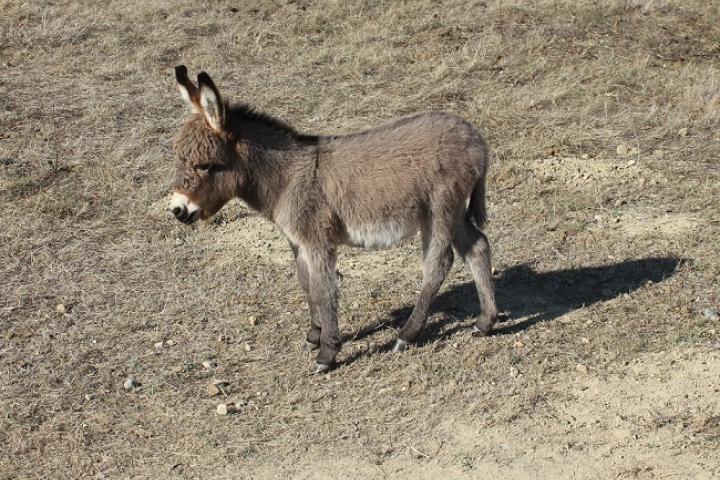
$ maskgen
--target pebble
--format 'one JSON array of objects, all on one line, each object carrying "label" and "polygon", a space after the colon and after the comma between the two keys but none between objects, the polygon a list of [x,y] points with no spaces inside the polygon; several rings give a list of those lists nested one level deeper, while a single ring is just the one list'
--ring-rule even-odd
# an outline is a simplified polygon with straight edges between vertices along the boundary
[{"label": "pebble", "polygon": [[245,343],[244,348],[246,352],[250,352],[252,351],[252,347],[249,343]]},{"label": "pebble", "polygon": [[207,386],[206,390],[207,394],[211,397],[216,396],[220,394],[227,395],[226,389],[229,385],[228,381],[213,379]]},{"label": "pebble", "polygon": [[510,373],[511,377],[516,378],[520,375],[520,374],[519,370],[515,367],[511,367],[510,369]]},{"label": "pebble", "polygon": [[139,384],[133,377],[128,377],[123,384],[123,388],[127,390],[131,390],[140,385]]},{"label": "pebble", "polygon": [[252,326],[256,326],[257,324],[257,317],[255,316],[250,316],[248,320],[249,324]]},{"label": "pebble", "polygon": [[216,362],[215,362],[211,360],[207,360],[202,362],[202,366],[206,369],[211,369],[217,366]]},{"label": "pebble", "polygon": [[587,368],[586,366],[581,364],[577,364],[575,368],[579,373],[587,373]]},{"label": "pebble", "polygon": [[684,127],[685,128],[681,128],[678,132],[678,135],[681,137],[686,137],[688,134],[688,128]]},{"label": "pebble", "polygon": [[176,238],[175,241],[175,246],[179,246],[183,245],[184,241],[180,238]]},{"label": "pebble", "polygon": [[159,341],[161,342],[157,342],[152,345],[156,348],[162,348],[162,347],[164,343],[165,342]]},{"label": "pebble", "polygon": [[717,309],[713,308],[707,308],[702,312],[704,317],[708,320],[715,321],[720,320],[720,313]]},{"label": "pebble", "polygon": [[616,208],[626,204],[626,200],[622,199],[617,199],[614,204]]},{"label": "pebble", "polygon": [[61,314],[65,314],[67,313],[67,309],[65,305],[62,303],[61,303],[57,305],[55,309],[56,311],[57,312]]},{"label": "pebble", "polygon": [[639,154],[639,149],[636,147],[632,147],[622,144],[617,146],[616,151],[619,156],[623,157],[637,155]]},{"label": "pebble", "polygon": [[224,416],[238,411],[238,409],[236,405],[232,403],[221,403],[216,407],[216,411],[218,415],[220,415]]}]

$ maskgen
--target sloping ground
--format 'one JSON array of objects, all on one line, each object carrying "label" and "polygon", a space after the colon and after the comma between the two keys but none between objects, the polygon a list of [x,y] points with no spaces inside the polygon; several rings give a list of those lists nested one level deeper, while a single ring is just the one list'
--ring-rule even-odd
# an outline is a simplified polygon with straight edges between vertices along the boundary
[{"label": "sloping ground", "polygon": [[[430,436],[416,439],[417,444],[402,444],[376,457],[368,452],[359,457],[315,458],[252,469],[252,478],[300,478],[304,479],[367,478],[453,478],[462,479],[503,477],[513,479],[550,478],[690,478],[705,479],[716,478],[720,471],[715,451],[709,444],[720,440],[717,394],[720,388],[720,359],[716,351],[710,355],[703,351],[690,349],[679,352],[643,355],[611,372],[588,372],[582,369],[542,378],[550,399],[530,417],[514,419],[508,423],[487,425],[470,416],[440,420]],[[521,371],[507,379],[521,389],[526,380]],[[704,451],[696,448],[703,444],[709,447]]]},{"label": "sloping ground", "polygon": [[[259,2],[249,4],[179,2],[45,3],[2,3],[0,48],[0,246],[0,478],[309,478],[539,478],[711,478],[720,476],[718,388],[720,242],[719,10],[713,2],[457,2],[433,3]],[[498,301],[505,315],[492,337],[475,339],[467,331],[479,309],[468,271],[458,262],[440,293],[421,344],[398,356],[386,353],[399,325],[410,313],[421,275],[417,239],[389,251],[341,250],[343,348],[340,367],[325,377],[307,377],[312,358],[300,349],[309,315],[296,283],[289,250],[279,232],[234,201],[214,221],[188,229],[165,213],[173,166],[171,138],[187,114],[173,84],[172,67],[179,63],[209,71],[227,97],[248,100],[306,130],[333,133],[367,127],[395,115],[422,109],[451,109],[483,129],[494,152],[488,191]],[[207,396],[210,380],[225,379],[227,396]],[[231,401],[241,406],[236,414],[219,417],[215,406]],[[122,385],[129,376],[140,384],[128,391]]]}]

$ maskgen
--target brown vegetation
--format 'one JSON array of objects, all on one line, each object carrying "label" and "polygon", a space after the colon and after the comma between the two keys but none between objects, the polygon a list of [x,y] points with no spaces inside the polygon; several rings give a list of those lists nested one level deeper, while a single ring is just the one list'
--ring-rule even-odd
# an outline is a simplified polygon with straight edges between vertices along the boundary
[{"label": "brown vegetation", "polygon": [[[0,242],[5,256],[0,277],[0,478],[160,477],[227,478],[437,478],[437,471],[460,479],[501,475],[512,478],[709,478],[720,475],[717,443],[720,436],[718,322],[720,262],[720,8],[715,2],[647,0],[554,2],[328,2],[259,0],[239,2],[2,2],[0,22]],[[337,370],[324,377],[308,377],[301,346],[309,316],[295,278],[292,254],[278,231],[236,202],[210,221],[188,230],[166,211],[173,170],[172,137],[186,113],[175,87],[174,64],[210,71],[229,97],[247,101],[307,132],[342,133],[369,127],[394,116],[421,110],[451,110],[480,127],[493,152],[488,181],[488,236],[495,252],[497,303],[506,314],[495,335],[480,340],[468,334],[478,308],[469,274],[458,261],[433,305],[423,342],[400,355],[387,354],[399,323],[408,317],[421,278],[418,239],[390,251],[340,250],[338,267],[343,275],[340,314],[345,342]],[[222,393],[209,397],[206,385],[222,379]],[[228,405],[228,416],[215,413],[220,403]]]}]

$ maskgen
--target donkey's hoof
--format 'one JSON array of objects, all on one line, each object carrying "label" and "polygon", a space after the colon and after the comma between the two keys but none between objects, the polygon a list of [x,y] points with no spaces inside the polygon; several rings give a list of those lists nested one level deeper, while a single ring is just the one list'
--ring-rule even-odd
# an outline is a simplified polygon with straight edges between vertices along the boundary
[{"label": "donkey's hoof", "polygon": [[471,330],[471,334],[472,336],[483,337],[488,336],[489,332],[492,327],[493,326],[491,326],[487,328],[482,328],[475,324],[472,328]]},{"label": "donkey's hoof", "polygon": [[392,350],[392,353],[399,353],[404,351],[407,349],[408,343],[398,338],[396,341]]},{"label": "donkey's hoof", "polygon": [[312,371],[311,370],[311,375],[317,375],[326,373],[330,371],[331,369],[331,365],[326,364],[316,363],[316,364]]},{"label": "donkey's hoof", "polygon": [[308,341],[306,341],[303,346],[303,351],[306,352],[310,352],[318,348],[318,345]]}]

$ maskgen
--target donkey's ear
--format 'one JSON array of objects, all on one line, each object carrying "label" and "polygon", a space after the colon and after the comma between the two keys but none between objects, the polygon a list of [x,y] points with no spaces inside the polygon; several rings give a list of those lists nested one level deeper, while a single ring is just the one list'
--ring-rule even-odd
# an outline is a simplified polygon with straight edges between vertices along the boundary
[{"label": "donkey's ear", "polygon": [[183,65],[175,66],[175,74],[178,88],[182,97],[194,113],[197,113],[201,110],[200,105],[200,91],[192,82],[189,78],[187,72],[187,68]]},{"label": "donkey's ear", "polygon": [[200,92],[200,104],[203,112],[210,126],[216,131],[220,131],[224,124],[225,108],[219,93],[215,85],[209,75],[202,71],[198,76],[198,81]]}]

